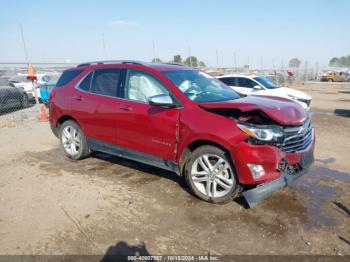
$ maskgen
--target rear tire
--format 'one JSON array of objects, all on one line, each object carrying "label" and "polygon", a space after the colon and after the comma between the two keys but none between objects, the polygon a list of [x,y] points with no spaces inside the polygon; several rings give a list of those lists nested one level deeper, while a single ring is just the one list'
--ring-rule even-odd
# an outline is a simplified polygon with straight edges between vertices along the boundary
[{"label": "rear tire", "polygon": [[60,127],[59,136],[62,148],[64,153],[68,158],[76,160],[84,159],[90,155],[90,151],[85,135],[80,127],[75,121],[71,120],[66,120]]},{"label": "rear tire", "polygon": [[28,108],[29,106],[29,99],[27,94],[24,94],[21,101],[21,107],[24,108]]},{"label": "rear tire", "polygon": [[194,150],[185,165],[185,178],[193,194],[205,201],[213,203],[225,203],[230,201],[234,198],[238,196],[239,190],[238,180],[236,178],[235,170],[229,156],[221,149],[213,146],[205,145],[207,146],[202,146]]}]

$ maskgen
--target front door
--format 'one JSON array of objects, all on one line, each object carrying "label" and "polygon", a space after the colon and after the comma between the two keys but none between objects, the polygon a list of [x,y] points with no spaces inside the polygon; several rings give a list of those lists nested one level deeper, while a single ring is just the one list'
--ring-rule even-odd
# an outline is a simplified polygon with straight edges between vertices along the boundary
[{"label": "front door", "polygon": [[176,151],[176,131],[178,118],[181,110],[177,108],[164,108],[156,106],[152,106],[148,104],[148,97],[161,94],[169,94],[169,91],[165,85],[153,75],[142,70],[128,69],[125,83],[123,91],[121,95],[123,98],[119,107],[120,111],[117,117],[117,143],[122,147],[130,149],[139,152],[170,160],[174,160]]}]

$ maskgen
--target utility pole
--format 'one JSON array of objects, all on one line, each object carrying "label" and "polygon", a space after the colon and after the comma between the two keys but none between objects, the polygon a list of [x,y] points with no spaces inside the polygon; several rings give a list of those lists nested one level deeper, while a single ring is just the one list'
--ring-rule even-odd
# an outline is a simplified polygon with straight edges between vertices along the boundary
[{"label": "utility pole", "polygon": [[23,30],[22,23],[19,23],[21,35],[22,42],[24,50],[25,56],[26,61],[29,66],[29,60],[28,53],[25,40]]},{"label": "utility pole", "polygon": [[216,57],[217,69],[219,69],[219,62],[218,53],[218,49],[216,49]]},{"label": "utility pole", "polygon": [[308,63],[309,62],[305,61],[305,65],[304,78],[305,83],[307,80],[307,75]]},{"label": "utility pole", "polygon": [[319,64],[320,63],[316,62],[316,69],[315,76],[315,80],[317,80],[319,71]]},{"label": "utility pole", "polygon": [[233,54],[234,62],[235,69],[236,75],[238,73],[237,62],[236,55],[235,51]]},{"label": "utility pole", "polygon": [[263,69],[263,57],[261,56],[260,61],[260,65],[262,71]]},{"label": "utility pole", "polygon": [[[32,86],[34,90],[34,94],[36,103],[36,105],[39,105],[38,90],[38,86],[36,82],[34,82],[36,78],[35,73],[35,71],[33,67],[29,62],[29,58],[26,44],[23,30],[22,23],[19,24],[20,28],[21,36],[24,50],[25,56],[26,61],[28,65],[28,80],[30,76],[31,77],[32,85]],[[38,106],[39,117],[41,113],[41,112],[40,108]]]},{"label": "utility pole", "polygon": [[156,62],[156,51],[155,42],[153,39],[152,43],[153,47],[153,59],[154,57],[153,61]]},{"label": "utility pole", "polygon": [[192,57],[191,52],[191,48],[189,45],[188,49],[189,53],[190,65],[191,68],[192,66]]},{"label": "utility pole", "polygon": [[106,49],[105,36],[104,32],[103,34],[102,32],[102,41],[104,54],[104,58],[107,59],[108,57]]},{"label": "utility pole", "polygon": [[248,66],[247,64],[248,68],[248,75],[252,74],[251,73],[250,60],[250,56],[248,56],[248,61],[247,62]]},{"label": "utility pole", "polygon": [[275,81],[278,85],[277,73],[275,65],[275,61],[273,57],[272,61],[273,71]]}]

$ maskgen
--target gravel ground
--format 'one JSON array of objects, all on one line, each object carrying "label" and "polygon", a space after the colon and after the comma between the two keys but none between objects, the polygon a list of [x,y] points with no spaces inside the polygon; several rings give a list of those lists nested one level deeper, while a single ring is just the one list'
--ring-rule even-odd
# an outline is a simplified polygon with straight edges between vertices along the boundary
[{"label": "gravel ground", "polygon": [[254,209],[246,209],[241,199],[225,205],[214,205],[199,200],[191,195],[183,180],[172,173],[130,161],[100,153],[82,161],[74,162],[64,157],[59,146],[59,142],[50,131],[48,123],[36,120],[34,107],[0,117],[0,254],[108,254],[138,251],[142,254],[263,254],[299,255],[306,254],[350,255],[350,163],[349,159],[350,139],[350,85],[312,83],[297,87],[313,95],[312,110],[317,139],[315,164],[311,171],[290,187],[274,194]]}]

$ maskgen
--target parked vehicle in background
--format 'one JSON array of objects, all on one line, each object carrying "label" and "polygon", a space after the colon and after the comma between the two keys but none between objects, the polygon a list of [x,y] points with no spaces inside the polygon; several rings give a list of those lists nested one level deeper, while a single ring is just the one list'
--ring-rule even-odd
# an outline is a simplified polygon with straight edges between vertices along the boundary
[{"label": "parked vehicle in background", "polygon": [[330,71],[326,73],[325,73],[322,75],[320,80],[324,82],[344,82],[349,81],[350,77],[349,77],[350,75],[344,72],[340,72]]},{"label": "parked vehicle in background", "polygon": [[0,87],[0,113],[5,113],[13,109],[26,108],[29,106],[29,102],[32,97],[23,90],[15,87]]},{"label": "parked vehicle in background", "polygon": [[[55,73],[38,73],[40,74],[36,74],[37,78],[38,90],[37,94],[40,102],[44,102],[42,103],[48,102],[50,93],[51,93],[52,89],[55,85],[60,75],[61,74]],[[22,74],[21,74],[14,76],[8,80],[10,86],[14,86],[18,88],[23,89],[26,93],[30,94],[33,99],[35,96],[34,89],[32,81],[28,80],[26,75]]]},{"label": "parked vehicle in background", "polygon": [[27,79],[27,76],[23,74],[19,74],[10,78],[8,81],[9,86],[19,88],[23,90],[28,93],[32,94],[33,98],[34,96],[34,91],[32,81]]},{"label": "parked vehicle in background", "polygon": [[99,151],[127,158],[168,170],[184,176],[193,193],[203,200],[215,203],[230,201],[242,193],[252,207],[273,192],[280,189],[307,172],[309,165],[313,162],[314,140],[314,132],[309,115],[301,106],[289,99],[278,97],[266,97],[250,96],[242,98],[233,90],[221,82],[205,73],[189,67],[180,65],[143,63],[130,61],[106,62],[101,61],[82,64],[63,73],[51,95],[50,110],[50,123],[52,131],[59,137],[64,154],[68,157],[75,160],[86,158],[93,151]]},{"label": "parked vehicle in background", "polygon": [[311,96],[301,91],[290,88],[285,87],[281,87],[273,83],[266,78],[262,76],[249,75],[224,75],[217,78],[224,83],[229,86],[238,93],[243,96],[251,95],[266,96],[270,96],[281,97],[291,99],[298,103],[306,110],[310,109],[311,100],[312,100]]}]

